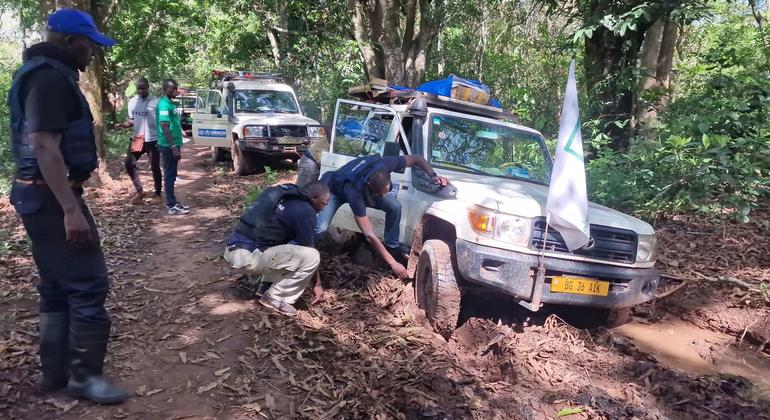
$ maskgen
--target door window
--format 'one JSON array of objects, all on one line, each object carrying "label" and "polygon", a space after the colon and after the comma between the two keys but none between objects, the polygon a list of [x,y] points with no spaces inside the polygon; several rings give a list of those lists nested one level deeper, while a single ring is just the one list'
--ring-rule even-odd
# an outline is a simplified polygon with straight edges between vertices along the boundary
[{"label": "door window", "polygon": [[196,111],[199,113],[204,112],[208,113],[207,106],[207,101],[208,95],[210,91],[208,90],[198,90],[196,94],[197,98],[196,103]]},{"label": "door window", "polygon": [[355,103],[339,102],[334,127],[333,153],[356,157],[365,156],[382,156],[385,145],[393,125],[395,115],[391,110]]},{"label": "door window", "polygon": [[213,109],[212,106],[216,106],[216,111],[223,112],[220,108],[222,99],[220,92],[214,90],[210,90],[208,94],[206,103],[206,107],[210,113]]}]

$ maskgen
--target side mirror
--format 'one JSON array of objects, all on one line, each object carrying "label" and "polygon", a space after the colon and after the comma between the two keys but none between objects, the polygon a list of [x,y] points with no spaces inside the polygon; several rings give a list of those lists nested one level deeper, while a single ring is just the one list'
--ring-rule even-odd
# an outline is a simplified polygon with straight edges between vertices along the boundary
[{"label": "side mirror", "polygon": [[386,142],[384,145],[383,155],[384,157],[393,156],[399,156],[400,152],[400,148],[398,143],[396,142]]}]

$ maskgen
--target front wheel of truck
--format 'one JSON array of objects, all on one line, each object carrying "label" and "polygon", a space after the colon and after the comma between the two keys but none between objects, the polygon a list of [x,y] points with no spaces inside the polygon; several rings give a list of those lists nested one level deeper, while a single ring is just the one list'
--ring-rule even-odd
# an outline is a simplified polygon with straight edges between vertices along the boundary
[{"label": "front wheel of truck", "polygon": [[448,340],[457,326],[460,310],[461,292],[457,280],[459,276],[455,273],[450,245],[442,240],[429,240],[424,242],[415,272],[415,295],[418,306],[424,311],[427,319],[435,331]]}]

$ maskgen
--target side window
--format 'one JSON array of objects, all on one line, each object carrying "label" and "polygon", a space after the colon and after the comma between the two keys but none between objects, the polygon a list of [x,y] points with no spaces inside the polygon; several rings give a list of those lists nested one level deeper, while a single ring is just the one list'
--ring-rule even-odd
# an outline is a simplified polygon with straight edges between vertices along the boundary
[{"label": "side window", "polygon": [[211,113],[212,106],[216,106],[217,111],[223,111],[220,109],[221,105],[221,100],[222,96],[218,91],[212,90],[209,91],[206,103],[206,107]]},{"label": "side window", "polygon": [[201,113],[205,112],[205,114],[209,112],[206,105],[209,92],[209,90],[198,90],[196,94],[197,95],[196,102],[196,112]]},{"label": "side window", "polygon": [[341,102],[338,107],[336,116],[333,146],[333,153],[356,157],[363,156],[382,156],[385,145],[391,130],[395,115],[391,111],[379,108],[370,107],[362,104],[353,104]]}]

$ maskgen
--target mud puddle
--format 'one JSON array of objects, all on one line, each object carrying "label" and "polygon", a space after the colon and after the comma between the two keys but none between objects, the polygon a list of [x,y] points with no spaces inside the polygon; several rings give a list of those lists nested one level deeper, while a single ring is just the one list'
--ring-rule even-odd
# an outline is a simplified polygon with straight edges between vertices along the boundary
[{"label": "mud puddle", "polygon": [[639,350],[652,356],[661,363],[671,368],[688,373],[699,375],[731,375],[743,377],[754,384],[756,397],[770,400],[770,358],[754,352],[744,343],[744,348],[739,347],[734,337],[699,328],[690,324],[680,321],[663,323],[653,325],[633,322],[613,329],[612,331],[630,339]]}]

